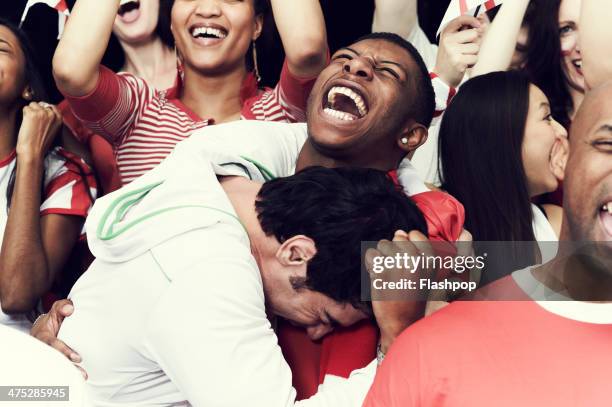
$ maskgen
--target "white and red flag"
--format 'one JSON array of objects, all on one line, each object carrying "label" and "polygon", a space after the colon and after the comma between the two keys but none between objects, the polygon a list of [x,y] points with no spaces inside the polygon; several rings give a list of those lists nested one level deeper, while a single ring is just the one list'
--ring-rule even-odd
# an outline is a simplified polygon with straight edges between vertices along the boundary
[{"label": "white and red flag", "polygon": [[444,28],[451,20],[463,15],[471,15],[475,17],[502,4],[504,0],[451,0],[443,19],[437,32],[438,37]]},{"label": "white and red flag", "polygon": [[55,9],[58,13],[58,39],[62,35],[65,25],[67,19],[70,13],[67,5],[66,0],[28,0],[26,5],[21,19],[21,23],[24,22],[31,7],[37,4],[45,4],[50,7]]}]

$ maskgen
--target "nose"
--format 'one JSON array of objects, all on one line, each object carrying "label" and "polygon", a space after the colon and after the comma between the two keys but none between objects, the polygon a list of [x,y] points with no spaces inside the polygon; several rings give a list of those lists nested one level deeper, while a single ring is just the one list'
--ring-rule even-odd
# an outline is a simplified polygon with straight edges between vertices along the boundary
[{"label": "nose", "polygon": [[333,331],[333,327],[332,326],[321,323],[316,325],[307,327],[306,329],[307,333],[311,340],[316,340],[320,339],[332,331]]},{"label": "nose", "polygon": [[371,80],[373,76],[373,69],[372,65],[368,59],[361,56],[356,56],[355,58],[346,61],[343,66],[343,71],[347,74],[357,76],[367,80]]},{"label": "nose", "polygon": [[555,134],[557,137],[566,138],[567,140],[568,135],[567,130],[559,123],[555,120],[553,120],[554,124]]},{"label": "nose", "polygon": [[196,13],[197,15],[205,18],[216,17],[221,15],[221,9],[218,0],[198,0],[196,6]]}]

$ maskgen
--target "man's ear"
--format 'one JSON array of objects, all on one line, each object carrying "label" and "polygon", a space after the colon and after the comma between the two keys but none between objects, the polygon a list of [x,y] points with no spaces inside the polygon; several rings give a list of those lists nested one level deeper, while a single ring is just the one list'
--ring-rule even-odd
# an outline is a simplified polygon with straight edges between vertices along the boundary
[{"label": "man's ear", "polygon": [[287,267],[306,265],[315,255],[317,251],[314,241],[309,237],[302,235],[296,235],[283,242],[277,251],[276,257],[280,264]]},{"label": "man's ear", "polygon": [[407,154],[411,155],[417,149],[427,141],[428,135],[428,129],[420,123],[413,123],[406,127],[402,133],[399,136],[397,140],[397,145]]},{"label": "man's ear", "polygon": [[568,160],[569,152],[569,144],[568,139],[564,137],[560,137],[553,148],[551,154],[551,164],[553,173],[559,181],[564,181],[565,168]]}]

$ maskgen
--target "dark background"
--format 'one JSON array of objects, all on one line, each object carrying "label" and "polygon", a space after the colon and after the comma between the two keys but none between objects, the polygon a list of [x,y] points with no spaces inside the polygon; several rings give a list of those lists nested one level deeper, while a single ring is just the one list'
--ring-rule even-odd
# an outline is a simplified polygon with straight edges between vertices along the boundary
[{"label": "dark background", "polygon": [[[349,44],[361,36],[370,33],[375,0],[321,0],[327,26],[329,43],[332,53],[341,46]],[[38,63],[44,75],[54,102],[58,102],[61,98],[53,84],[50,67],[53,52],[57,44],[57,12],[43,5],[36,5],[31,9],[23,28],[29,35],[38,57]],[[264,31],[258,47],[259,66],[266,86],[272,86],[276,83],[284,57],[281,44],[272,17],[267,16]],[[450,0],[419,0],[419,18],[421,26],[432,40]],[[0,17],[18,23],[27,0],[0,0]],[[116,70],[121,67],[121,52],[117,42],[112,41],[103,63]],[[68,0],[70,7],[75,0]]]}]

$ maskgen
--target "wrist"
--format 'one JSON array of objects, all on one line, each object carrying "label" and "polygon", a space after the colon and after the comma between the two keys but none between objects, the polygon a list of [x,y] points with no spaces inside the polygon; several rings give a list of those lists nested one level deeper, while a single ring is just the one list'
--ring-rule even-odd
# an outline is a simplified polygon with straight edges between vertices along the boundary
[{"label": "wrist", "polygon": [[44,155],[31,149],[24,148],[20,149],[19,146],[16,150],[16,153],[18,161],[18,165],[23,166],[42,166],[44,159]]}]

